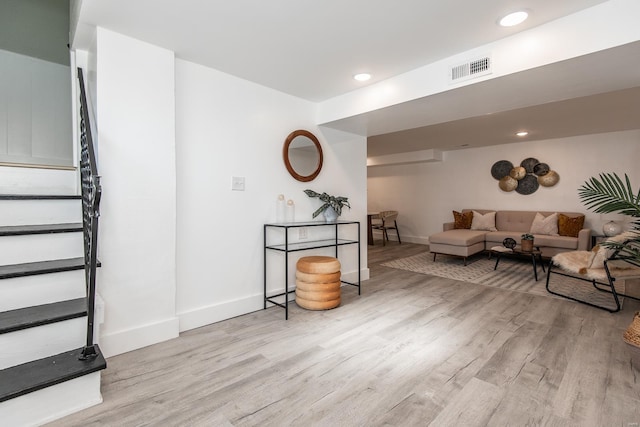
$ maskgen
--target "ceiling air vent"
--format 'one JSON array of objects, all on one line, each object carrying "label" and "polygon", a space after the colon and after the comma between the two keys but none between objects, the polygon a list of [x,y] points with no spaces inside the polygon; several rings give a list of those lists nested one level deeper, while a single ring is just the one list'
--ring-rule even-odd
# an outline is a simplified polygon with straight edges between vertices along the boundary
[{"label": "ceiling air vent", "polygon": [[491,56],[484,56],[484,57],[468,61],[462,64],[450,67],[449,74],[449,83],[455,83],[467,80],[481,76],[486,75],[491,73]]}]

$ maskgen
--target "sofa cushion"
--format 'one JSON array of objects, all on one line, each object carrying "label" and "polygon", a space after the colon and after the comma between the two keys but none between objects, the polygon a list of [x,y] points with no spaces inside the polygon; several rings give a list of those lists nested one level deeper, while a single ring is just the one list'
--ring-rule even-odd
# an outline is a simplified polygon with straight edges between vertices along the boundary
[{"label": "sofa cushion", "polygon": [[[569,250],[573,250],[577,249],[578,239],[564,236],[534,235],[534,246],[542,246],[566,249]],[[520,245],[522,232],[512,232],[498,231],[496,232],[487,233],[485,237],[486,243],[486,247],[489,248],[496,245],[501,245],[505,238],[513,238]]]},{"label": "sofa cushion", "polygon": [[529,232],[530,234],[553,235],[558,235],[558,214],[554,213],[546,217],[539,212],[537,212],[534,219]]},{"label": "sofa cushion", "polygon": [[575,217],[570,217],[561,213],[560,213],[558,217],[558,231],[561,236],[578,237],[579,232],[583,228],[584,224],[585,216],[583,215]]},{"label": "sofa cushion", "polygon": [[515,239],[517,243],[520,244],[521,237],[522,233],[520,232],[494,231],[496,232],[490,232],[485,235],[485,239],[488,248],[498,245],[502,245],[504,239],[509,238]]},{"label": "sofa cushion", "polygon": [[484,214],[484,215],[477,211],[473,211],[473,215],[472,219],[471,230],[497,231],[495,224],[496,224],[495,219],[496,212],[491,212]]},{"label": "sofa cushion", "polygon": [[482,231],[462,229],[455,229],[434,234],[429,237],[429,242],[436,244],[444,244],[456,246],[470,246],[479,243],[484,242],[486,232]]},{"label": "sofa cushion", "polygon": [[534,246],[539,246],[559,248],[570,250],[577,250],[578,246],[578,239],[572,237],[562,236],[536,235],[534,235]]},{"label": "sofa cushion", "polygon": [[462,212],[453,211],[454,221],[454,229],[470,229],[472,224],[473,212]]},{"label": "sofa cushion", "polygon": [[[496,228],[501,231],[510,231],[514,232],[527,233],[530,229],[536,214],[536,211],[498,211],[496,215]],[[545,211],[540,213],[545,214]],[[554,213],[552,212],[548,214]]]}]

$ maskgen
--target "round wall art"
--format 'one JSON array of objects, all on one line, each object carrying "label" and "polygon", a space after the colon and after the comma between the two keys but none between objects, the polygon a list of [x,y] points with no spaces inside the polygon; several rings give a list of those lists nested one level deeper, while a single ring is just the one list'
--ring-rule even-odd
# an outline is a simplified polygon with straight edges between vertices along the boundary
[{"label": "round wall art", "polygon": [[501,160],[493,164],[491,169],[491,173],[493,177],[497,180],[499,180],[504,177],[509,175],[513,167],[512,163],[506,160]]},{"label": "round wall art", "polygon": [[501,160],[494,163],[491,169],[491,174],[493,178],[499,181],[499,188],[507,193],[515,190],[518,194],[528,195],[534,193],[540,186],[547,187],[551,187],[557,184],[559,180],[559,176],[557,172],[553,171],[547,163],[543,163],[535,158],[526,158],[521,162],[519,166],[514,166],[509,160]]}]

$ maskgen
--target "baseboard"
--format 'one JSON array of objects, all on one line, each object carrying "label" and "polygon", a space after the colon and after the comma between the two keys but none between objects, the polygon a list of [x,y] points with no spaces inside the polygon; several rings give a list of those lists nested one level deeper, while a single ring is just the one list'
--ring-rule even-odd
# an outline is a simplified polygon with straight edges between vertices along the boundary
[{"label": "baseboard", "polygon": [[[179,313],[178,313],[180,328],[178,329],[182,332],[215,323],[228,319],[263,309],[263,295],[260,293],[245,298],[207,306]],[[358,279],[357,272],[349,272],[342,275],[344,280],[356,283]],[[369,280],[370,275],[370,271],[368,267],[361,270],[361,281]],[[295,295],[290,293],[289,298],[290,301],[295,300]],[[296,289],[292,286],[290,290]]]},{"label": "baseboard", "polygon": [[164,321],[145,325],[135,328],[109,334],[105,334],[100,337],[100,347],[105,357],[109,357],[141,348],[175,338],[179,336],[179,317],[173,317]]},{"label": "baseboard", "polygon": [[[350,272],[342,273],[341,277],[342,279],[350,282],[357,283],[358,278],[357,273],[357,271],[353,271],[355,272]],[[360,274],[360,279],[361,281],[365,281],[369,279],[370,277],[370,272],[369,268],[362,268]]]},{"label": "baseboard", "polygon": [[[402,233],[401,238],[402,242],[420,244],[424,245],[428,245],[429,241],[428,237],[414,236],[407,236]],[[382,245],[382,238],[377,236],[374,240],[375,245]],[[393,242],[397,242],[397,237],[391,233],[389,233],[389,239]]]},{"label": "baseboard", "polygon": [[407,236],[405,239],[405,236],[401,236],[403,241],[405,241],[408,243],[412,243],[424,245],[429,245],[429,238],[427,237],[411,236]]},{"label": "baseboard", "polygon": [[244,298],[207,306],[179,313],[178,312],[179,324],[179,331],[182,332],[214,323],[258,310],[263,309],[263,295],[261,293]]}]

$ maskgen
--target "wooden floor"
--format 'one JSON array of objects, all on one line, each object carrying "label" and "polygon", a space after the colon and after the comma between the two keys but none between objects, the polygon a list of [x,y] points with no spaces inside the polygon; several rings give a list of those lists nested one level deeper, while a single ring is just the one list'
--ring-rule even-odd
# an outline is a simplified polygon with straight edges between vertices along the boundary
[{"label": "wooden floor", "polygon": [[627,300],[623,311],[614,315],[574,302],[514,292],[387,268],[378,263],[424,251],[425,246],[391,242],[384,248],[379,244],[369,249],[371,279],[364,283],[361,297],[352,287],[343,288],[343,303],[339,308],[324,312],[307,311],[294,307],[287,322],[280,307],[264,310],[184,333],[179,338],[108,359],[108,368],[103,374],[104,403],[52,424],[62,426],[333,426],[506,426],[640,426],[640,372],[632,367],[629,351],[621,337],[640,304]]}]

